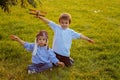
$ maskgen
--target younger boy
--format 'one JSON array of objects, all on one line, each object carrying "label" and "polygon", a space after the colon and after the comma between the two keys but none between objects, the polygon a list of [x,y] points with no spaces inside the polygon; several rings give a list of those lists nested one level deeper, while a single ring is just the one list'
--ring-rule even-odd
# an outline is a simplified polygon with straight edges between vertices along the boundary
[{"label": "younger boy", "polygon": [[11,39],[12,39],[18,42],[24,46],[27,50],[32,52],[32,64],[28,66],[28,74],[41,72],[54,66],[53,65],[52,63],[56,64],[54,65],[59,65],[64,67],[64,63],[59,61],[56,57],[54,53],[51,49],[48,48],[48,42],[47,44],[48,40],[48,35],[46,31],[42,30],[37,34],[35,41],[35,43],[29,43],[24,41],[18,37],[14,35],[11,35]]}]

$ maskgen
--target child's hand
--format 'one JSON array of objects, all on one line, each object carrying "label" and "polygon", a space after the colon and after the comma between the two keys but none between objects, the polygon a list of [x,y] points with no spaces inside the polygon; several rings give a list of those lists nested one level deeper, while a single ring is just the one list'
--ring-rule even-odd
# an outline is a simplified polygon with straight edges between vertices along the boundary
[{"label": "child's hand", "polygon": [[14,35],[10,35],[10,37],[12,40],[16,40],[16,42],[19,38],[18,37]]},{"label": "child's hand", "polygon": [[23,45],[25,44],[25,41],[24,41],[18,37],[14,35],[10,35],[10,37],[11,39],[16,41]]},{"label": "child's hand", "polygon": [[90,39],[89,38],[88,42],[93,43],[95,43],[94,40]]},{"label": "child's hand", "polygon": [[40,12],[41,11],[37,10],[34,12],[36,13],[35,17],[38,18],[39,18],[40,14]]},{"label": "child's hand", "polygon": [[57,62],[58,66],[64,67],[66,65],[62,62],[58,62],[58,64]]},{"label": "child's hand", "polygon": [[39,10],[30,9],[29,8],[30,14],[35,15],[36,18],[39,18],[40,16],[45,17],[45,16],[47,13]]},{"label": "child's hand", "polygon": [[36,16],[39,16],[40,15],[40,11],[38,10],[36,10]]}]

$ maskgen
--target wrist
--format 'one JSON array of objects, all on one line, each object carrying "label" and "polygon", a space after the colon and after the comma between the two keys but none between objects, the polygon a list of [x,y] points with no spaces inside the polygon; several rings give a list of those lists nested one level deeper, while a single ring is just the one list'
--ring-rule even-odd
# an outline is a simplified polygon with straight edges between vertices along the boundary
[{"label": "wrist", "polygon": [[21,41],[21,39],[19,38],[15,39],[18,41]]},{"label": "wrist", "polygon": [[39,19],[42,19],[42,16],[38,16]]}]

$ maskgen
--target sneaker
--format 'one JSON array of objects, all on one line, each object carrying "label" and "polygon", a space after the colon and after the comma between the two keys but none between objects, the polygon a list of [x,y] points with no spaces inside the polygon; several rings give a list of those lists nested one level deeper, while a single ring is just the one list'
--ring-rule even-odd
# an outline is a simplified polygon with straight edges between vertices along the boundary
[{"label": "sneaker", "polygon": [[32,74],[37,73],[35,70],[28,70],[28,74]]},{"label": "sneaker", "polygon": [[74,61],[70,56],[69,60],[70,58],[70,62],[74,63]]},{"label": "sneaker", "polygon": [[51,68],[48,70],[52,71],[54,69]]}]

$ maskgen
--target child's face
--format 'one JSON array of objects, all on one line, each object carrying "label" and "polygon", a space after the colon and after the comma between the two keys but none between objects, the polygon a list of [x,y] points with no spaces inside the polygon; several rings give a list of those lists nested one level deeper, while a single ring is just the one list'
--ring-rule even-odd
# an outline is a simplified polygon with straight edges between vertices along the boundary
[{"label": "child's face", "polygon": [[43,45],[44,47],[47,43],[47,38],[43,36],[39,36],[37,40],[37,44],[42,47]]},{"label": "child's face", "polygon": [[61,19],[59,22],[62,28],[64,29],[68,28],[70,24],[69,25],[69,20]]}]

